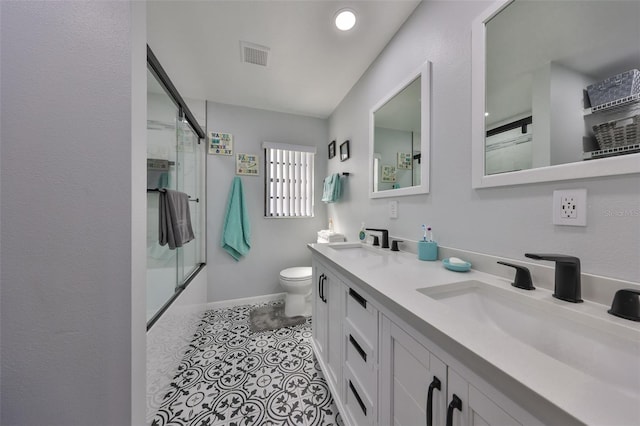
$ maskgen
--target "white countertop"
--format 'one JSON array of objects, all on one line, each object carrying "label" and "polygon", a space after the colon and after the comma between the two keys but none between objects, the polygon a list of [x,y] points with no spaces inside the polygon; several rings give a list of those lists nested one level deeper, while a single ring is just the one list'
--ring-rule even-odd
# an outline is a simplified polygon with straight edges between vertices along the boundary
[{"label": "white countertop", "polygon": [[[433,333],[426,332],[424,336],[444,346],[445,351],[456,350],[451,355],[460,360],[476,359],[483,364],[479,375],[524,408],[528,408],[527,401],[516,400],[515,395],[533,395],[580,422],[595,425],[640,425],[640,388],[635,393],[620,389],[571,367],[515,339],[481,328],[467,316],[458,314],[442,303],[416,291],[417,289],[471,280],[476,280],[533,298],[579,313],[607,322],[622,335],[635,342],[638,353],[638,370],[629,372],[640,376],[640,323],[622,319],[607,314],[607,306],[589,302],[574,304],[554,299],[550,291],[543,289],[528,291],[513,288],[510,280],[474,270],[462,273],[446,270],[440,261],[419,261],[414,253],[396,252],[367,246],[367,250],[377,250],[380,255],[351,258],[325,244],[309,244],[312,252],[333,263],[336,269],[373,297],[380,304],[418,330],[433,330]],[[491,383],[493,372],[513,379],[499,384]],[[475,372],[475,365],[467,365],[469,369]],[[540,413],[530,412],[538,418]]]}]

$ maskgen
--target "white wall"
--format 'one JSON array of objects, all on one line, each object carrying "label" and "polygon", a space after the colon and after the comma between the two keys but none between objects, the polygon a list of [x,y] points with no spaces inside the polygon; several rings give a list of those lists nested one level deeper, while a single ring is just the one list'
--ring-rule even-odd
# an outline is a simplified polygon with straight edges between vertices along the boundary
[{"label": "white wall", "polygon": [[134,315],[132,290],[132,155],[132,28],[135,24],[129,2],[2,2],[2,88],[1,179],[2,183],[1,322],[2,425],[124,425],[132,423],[132,389],[139,385],[130,379],[138,373],[140,357],[133,359],[132,322],[144,325],[144,309],[142,304],[139,318]]},{"label": "white wall", "polygon": [[[353,174],[349,179],[350,188],[346,202],[328,206],[328,214],[333,217],[337,228],[345,232],[351,241],[355,241],[362,220],[369,226],[389,228],[393,236],[416,240],[420,238],[420,225],[424,223],[433,226],[435,237],[442,245],[524,260],[524,252],[556,252],[576,255],[581,258],[584,272],[636,281],[640,281],[640,177],[635,175],[473,190],[471,184],[471,23],[491,3],[474,1],[464,2],[427,1],[422,3],[338,107],[329,120],[329,139],[351,140],[352,158],[344,163],[329,162],[329,173],[347,166]],[[387,199],[369,200],[367,194],[368,161],[367,155],[369,109],[427,58],[433,62],[432,84],[431,191],[428,195],[399,197],[399,219],[388,219]],[[551,222],[552,191],[564,188],[588,188],[588,224],[587,228],[554,226]]]},{"label": "white wall", "polygon": [[[322,181],[326,175],[328,137],[326,120],[262,110],[207,102],[207,132],[215,131],[233,133],[234,153],[258,154],[260,161],[260,173],[259,177],[241,176],[251,224],[251,249],[247,256],[237,262],[221,248],[221,232],[232,180],[235,175],[235,157],[207,155],[207,215],[208,253],[207,258],[208,272],[208,301],[216,301],[278,293],[282,291],[278,282],[279,271],[287,267],[311,265],[311,256],[305,244],[316,241],[318,229],[327,229],[326,209],[321,201]],[[310,219],[264,219],[264,157],[261,145],[264,141],[318,146],[315,164],[315,217]]]},{"label": "white wall", "polygon": [[583,152],[583,139],[586,135],[585,130],[584,104],[583,89],[596,81],[588,77],[556,63],[552,63],[550,73],[550,88],[549,92],[551,97],[550,103],[551,129],[551,165],[581,161]]}]

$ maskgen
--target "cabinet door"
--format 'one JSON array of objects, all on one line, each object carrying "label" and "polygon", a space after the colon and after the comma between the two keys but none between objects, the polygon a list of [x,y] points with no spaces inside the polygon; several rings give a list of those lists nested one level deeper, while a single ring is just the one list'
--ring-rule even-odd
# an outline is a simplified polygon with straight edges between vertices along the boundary
[{"label": "cabinet door", "polygon": [[[343,285],[341,281],[337,279],[335,275],[328,273],[325,282],[323,292],[327,302],[326,304],[328,308],[327,315],[327,344],[326,359],[329,376],[326,378],[334,384],[334,389],[340,392],[341,375],[344,358],[342,348],[343,325],[342,321],[343,317]],[[342,395],[336,395],[337,398]]]},{"label": "cabinet door", "polygon": [[[471,385],[461,376],[449,367],[448,372],[448,396],[447,401],[448,407],[447,416],[451,416],[451,424],[454,426],[499,426],[522,425],[475,387]],[[459,406],[454,403],[454,394],[458,398]]]},{"label": "cabinet door", "polygon": [[[447,393],[447,369],[446,365],[410,336],[387,318],[383,316],[382,325],[382,336],[380,362],[380,411],[379,416],[381,425],[404,425],[408,426],[427,425],[427,413],[431,411],[431,424],[441,426],[445,425],[445,400]],[[431,410],[427,409],[430,402]]]},{"label": "cabinet door", "polygon": [[328,314],[328,306],[325,300],[323,292],[323,286],[326,286],[326,270],[319,264],[314,262],[313,269],[313,278],[314,282],[313,291],[312,318],[312,326],[314,345],[317,357],[322,360],[326,359],[327,337],[328,328],[327,324]]}]

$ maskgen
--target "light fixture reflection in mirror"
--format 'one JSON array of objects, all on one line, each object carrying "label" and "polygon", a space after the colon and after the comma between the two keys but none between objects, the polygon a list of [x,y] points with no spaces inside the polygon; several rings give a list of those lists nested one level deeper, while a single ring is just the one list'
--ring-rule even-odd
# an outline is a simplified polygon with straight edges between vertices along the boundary
[{"label": "light fixture reflection in mirror", "polygon": [[593,126],[603,123],[640,115],[640,102],[632,103],[631,107],[592,114],[585,89],[590,85],[634,68],[640,68],[640,50],[637,46],[640,34],[637,18],[640,14],[640,2],[596,1],[582,2],[532,1],[498,1],[474,22],[472,52],[473,78],[472,83],[473,187],[484,187],[559,180],[640,172],[640,149],[604,150],[595,139]]},{"label": "light fixture reflection in mirror", "polygon": [[372,108],[370,114],[370,198],[391,197],[424,193],[428,193],[429,135],[429,109],[430,63],[426,62],[417,71],[413,73],[395,89]]}]

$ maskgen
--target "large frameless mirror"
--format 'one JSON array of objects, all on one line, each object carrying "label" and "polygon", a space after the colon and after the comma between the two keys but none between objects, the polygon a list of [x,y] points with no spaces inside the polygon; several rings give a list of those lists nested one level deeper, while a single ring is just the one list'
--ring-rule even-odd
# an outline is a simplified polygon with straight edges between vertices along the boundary
[{"label": "large frameless mirror", "polygon": [[429,193],[429,136],[430,62],[425,62],[419,69],[410,75],[397,87],[375,105],[370,112],[370,147],[369,151],[370,171],[370,198],[393,197],[407,195]]},{"label": "large frameless mirror", "polygon": [[[640,1],[598,1],[576,2],[510,0],[497,2],[473,23],[473,187],[486,187],[632,173],[640,172],[640,140],[633,135],[640,133],[640,76],[632,71],[640,67],[640,24]],[[630,90],[625,94],[625,79],[638,80],[629,84]]]}]

